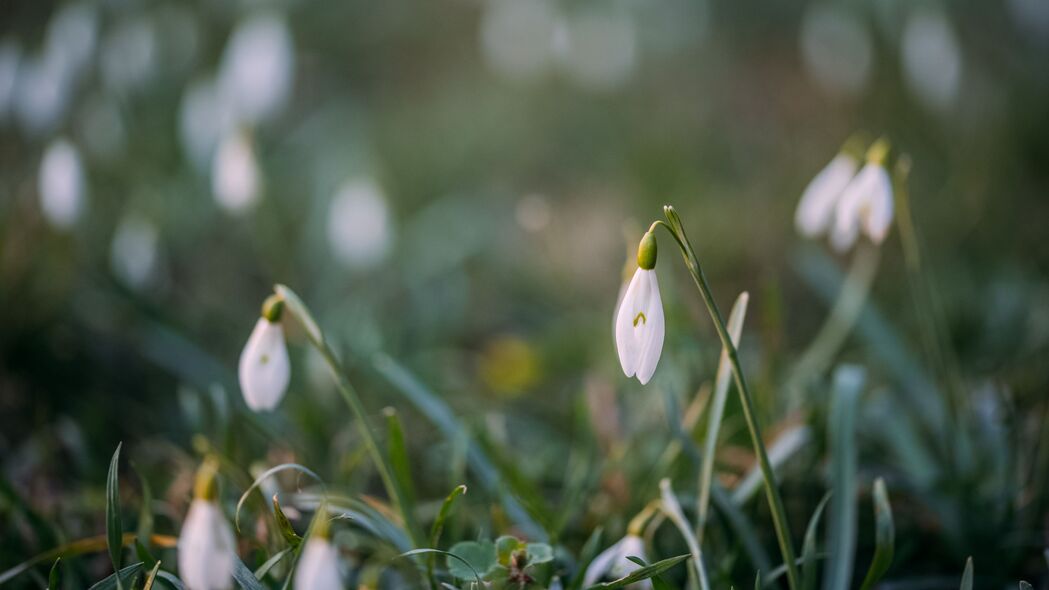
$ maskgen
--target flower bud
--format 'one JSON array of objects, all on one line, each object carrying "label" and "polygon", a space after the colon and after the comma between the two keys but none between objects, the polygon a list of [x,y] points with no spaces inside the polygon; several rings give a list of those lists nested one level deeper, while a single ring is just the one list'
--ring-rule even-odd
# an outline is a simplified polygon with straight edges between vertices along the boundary
[{"label": "flower bud", "polygon": [[657,244],[655,236],[653,232],[650,231],[645,233],[639,245],[637,259],[638,265],[641,269],[650,270],[655,267],[657,258]]}]

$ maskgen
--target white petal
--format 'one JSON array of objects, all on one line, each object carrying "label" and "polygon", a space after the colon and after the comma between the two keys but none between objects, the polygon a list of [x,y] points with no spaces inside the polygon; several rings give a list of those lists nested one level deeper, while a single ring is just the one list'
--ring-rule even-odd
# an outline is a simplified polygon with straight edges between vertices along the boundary
[{"label": "white petal", "polygon": [[617,350],[623,371],[628,378],[634,376],[638,365],[640,349],[639,343],[635,336],[634,320],[640,310],[637,304],[640,293],[644,288],[643,276],[646,271],[639,268],[634,275],[619,306],[616,321],[616,340]]},{"label": "white petal", "polygon": [[67,228],[74,224],[79,217],[83,206],[85,187],[84,174],[78,150],[66,139],[58,139],[50,144],[45,152],[40,166],[38,187],[42,212],[49,223],[58,228]]},{"label": "white petal", "polygon": [[876,244],[880,244],[888,233],[893,217],[893,194],[891,180],[887,171],[881,166],[875,166],[874,171],[871,192],[867,205],[861,213],[864,231],[870,240]]},{"label": "white petal", "polygon": [[284,395],[290,380],[290,364],[282,329],[279,323],[272,323],[264,318],[259,318],[240,358],[239,367],[239,380],[246,404],[254,411],[271,410],[280,402]]},{"label": "white petal", "polygon": [[339,590],[343,587],[338,565],[338,551],[325,539],[314,537],[308,541],[296,570],[294,581],[294,590]]},{"label": "white petal", "polygon": [[615,563],[620,557],[620,547],[622,540],[603,551],[594,558],[586,569],[583,582],[583,587],[588,587],[598,582],[603,579],[605,575],[609,573]]},{"label": "white petal", "polygon": [[192,503],[183,525],[178,544],[178,558],[179,576],[189,590],[226,590],[231,587],[235,553],[235,543],[232,531],[228,522],[217,505],[207,500],[196,499]]},{"label": "white petal", "polygon": [[252,144],[246,135],[235,132],[224,139],[215,153],[212,165],[212,189],[214,197],[220,206],[234,214],[244,213],[256,202],[259,193],[260,175]]},{"label": "white petal", "polygon": [[664,315],[655,271],[647,271],[644,279],[648,284],[648,288],[643,292],[647,294],[644,311],[646,319],[643,326],[640,325],[634,330],[642,334],[641,348],[637,368],[636,375],[641,384],[647,384],[653,375],[661,355],[665,332]]},{"label": "white petal", "polygon": [[854,157],[844,154],[838,154],[822,171],[815,176],[805,190],[798,205],[795,216],[795,225],[800,234],[809,237],[814,237],[825,232],[832,221],[837,200],[856,172],[858,165]]},{"label": "white petal", "polygon": [[867,163],[856,175],[843,191],[836,208],[835,215],[835,222],[831,236],[832,245],[840,251],[847,249],[853,245],[858,234],[862,213],[868,204],[873,192],[877,190],[879,166]]}]

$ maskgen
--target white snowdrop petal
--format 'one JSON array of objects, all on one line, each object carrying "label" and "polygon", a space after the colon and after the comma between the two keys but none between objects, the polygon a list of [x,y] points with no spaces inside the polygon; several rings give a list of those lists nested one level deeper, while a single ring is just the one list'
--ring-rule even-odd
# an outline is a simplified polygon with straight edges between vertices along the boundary
[{"label": "white snowdrop petal", "polygon": [[268,120],[278,113],[287,102],[294,81],[295,55],[292,35],[283,17],[276,14],[259,13],[250,17],[239,24],[224,50],[220,72],[220,88],[235,110],[239,119],[253,123]]},{"label": "white snowdrop petal", "polygon": [[877,188],[879,166],[867,163],[856,175],[843,191],[836,208],[834,226],[831,237],[832,246],[839,251],[846,250],[852,246],[857,238],[861,223],[861,216],[868,204],[872,194]]},{"label": "white snowdrop petal", "polygon": [[41,162],[38,187],[42,212],[49,223],[58,228],[68,228],[76,222],[83,208],[84,192],[84,175],[80,157],[76,148],[68,140],[60,139],[53,142],[47,149]]},{"label": "white snowdrop petal", "polygon": [[844,154],[838,154],[830,163],[814,177],[804,191],[795,214],[795,224],[798,232],[807,237],[815,237],[825,232],[832,221],[837,200],[856,172],[858,165],[854,157]]},{"label": "white snowdrop petal", "polygon": [[189,590],[227,590],[231,587],[235,553],[235,542],[231,528],[220,509],[215,503],[201,499],[195,499],[192,503],[182,528],[178,544],[178,559],[179,575]]},{"label": "white snowdrop petal", "polygon": [[259,190],[259,172],[252,144],[243,133],[233,133],[223,140],[214,156],[212,168],[212,188],[215,199],[224,209],[234,214],[243,213],[253,205],[257,199]]},{"label": "white snowdrop petal", "polygon": [[664,316],[655,272],[648,271],[645,279],[648,284],[646,291],[647,294],[645,328],[642,335],[641,350],[639,357],[636,375],[641,384],[647,384],[653,375],[660,358],[665,332]]},{"label": "white snowdrop petal", "polygon": [[239,378],[242,391],[246,404],[254,411],[272,410],[283,398],[290,380],[290,363],[282,329],[279,323],[273,323],[260,317],[241,355],[239,365]]},{"label": "white snowdrop petal", "polygon": [[304,549],[294,577],[294,590],[339,590],[343,587],[338,565],[338,550],[325,539],[313,537],[309,540]]},{"label": "white snowdrop petal", "polygon": [[892,185],[888,172],[881,166],[877,166],[874,171],[874,180],[870,196],[863,214],[863,228],[869,239],[876,244],[881,244],[888,232],[892,221],[894,208]]},{"label": "white snowdrop petal", "polygon": [[628,378],[634,376],[637,368],[639,347],[635,337],[635,332],[633,321],[639,311],[637,302],[640,292],[643,288],[643,269],[638,269],[635,273],[620,304],[616,322],[616,340],[617,350],[623,371]]},{"label": "white snowdrop petal", "polygon": [[584,574],[583,587],[588,587],[600,581],[611,569],[613,565],[619,557],[619,547],[622,541],[620,541],[600,553],[591,561]]}]

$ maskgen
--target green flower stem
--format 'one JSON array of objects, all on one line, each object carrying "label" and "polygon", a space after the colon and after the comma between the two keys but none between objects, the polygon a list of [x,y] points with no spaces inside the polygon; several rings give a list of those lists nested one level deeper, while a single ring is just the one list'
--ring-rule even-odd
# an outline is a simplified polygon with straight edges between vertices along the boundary
[{"label": "green flower stem", "polygon": [[787,569],[788,585],[793,590],[799,588],[799,579],[794,549],[786,514],[776,478],[764,444],[760,428],[755,415],[754,404],[739,361],[737,349],[732,342],[722,315],[713,297],[697,257],[685,233],[679,217],[673,207],[665,206],[664,212],[670,225],[659,220],[652,224],[653,230],[658,224],[666,227],[679,245],[686,265],[703,299],[731,365],[736,388],[739,393],[745,419],[763,476],[767,496],[782,557]]},{"label": "green flower stem", "polygon": [[402,491],[392,475],[392,469],[380,448],[367,422],[366,411],[355,389],[349,381],[341,363],[324,338],[311,314],[299,297],[290,289],[283,285],[277,285],[276,292],[285,301],[287,308],[302,322],[309,341],[322,356],[333,376],[340,394],[352,412],[358,428],[364,439],[367,449],[382,480],[387,493],[404,520],[405,526],[415,547],[424,547],[414,515],[407,510]]}]

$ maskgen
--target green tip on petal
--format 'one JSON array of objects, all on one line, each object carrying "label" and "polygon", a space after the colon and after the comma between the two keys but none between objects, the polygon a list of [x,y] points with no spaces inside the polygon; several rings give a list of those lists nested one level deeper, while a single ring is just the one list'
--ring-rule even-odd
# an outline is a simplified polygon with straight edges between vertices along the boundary
[{"label": "green tip on petal", "polygon": [[198,469],[195,482],[194,493],[194,498],[210,501],[216,500],[218,495],[217,482],[217,477],[219,466],[218,460],[212,456],[208,456]]},{"label": "green tip on petal", "polygon": [[279,322],[283,313],[284,301],[280,295],[274,294],[268,297],[263,304],[261,313],[262,317],[273,323]]},{"label": "green tip on petal", "polygon": [[887,138],[881,137],[871,145],[867,151],[866,158],[868,162],[884,166],[888,158],[890,150],[890,143]]},{"label": "green tip on petal", "polygon": [[655,267],[657,258],[657,243],[654,233],[650,231],[645,234],[642,239],[639,246],[637,258],[638,265],[641,269],[650,270]]},{"label": "green tip on petal", "polygon": [[315,514],[311,534],[312,536],[323,539],[330,539],[330,516],[325,504],[322,504]]}]

